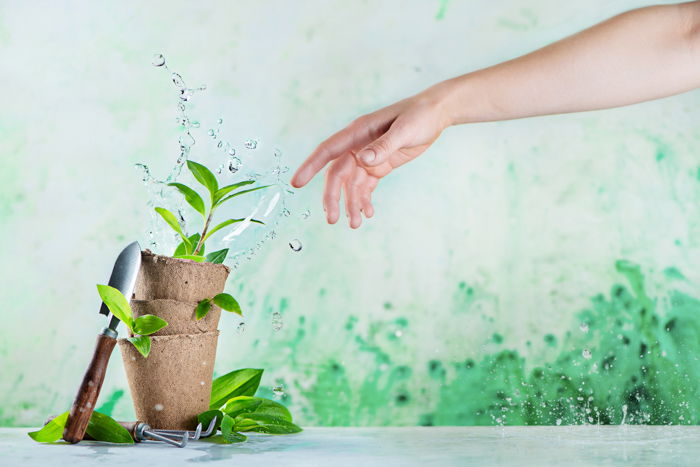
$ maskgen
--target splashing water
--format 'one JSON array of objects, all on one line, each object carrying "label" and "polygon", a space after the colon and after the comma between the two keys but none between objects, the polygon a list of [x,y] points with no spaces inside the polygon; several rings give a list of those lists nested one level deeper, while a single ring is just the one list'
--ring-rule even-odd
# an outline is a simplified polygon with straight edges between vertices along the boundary
[{"label": "splashing water", "polygon": [[[216,212],[222,217],[244,217],[248,220],[242,223],[230,234],[218,241],[217,248],[230,248],[227,265],[235,269],[244,261],[252,259],[256,252],[261,250],[264,243],[277,237],[274,230],[279,224],[281,217],[290,215],[286,205],[287,197],[294,194],[287,181],[282,179],[282,175],[288,171],[288,166],[281,167],[282,152],[275,147],[268,159],[260,156],[260,140],[251,138],[243,139],[243,148],[256,151],[257,155],[252,160],[238,157],[238,147],[222,134],[224,119],[218,116],[213,123],[204,127],[209,137],[201,140],[214,142],[214,151],[222,155],[224,161],[216,164],[215,172],[222,177],[237,175],[245,178],[233,179],[229,184],[245,179],[254,180],[263,185],[271,185],[267,189],[241,199],[234,207],[224,206]],[[166,249],[163,253],[169,254],[179,242],[178,237],[167,229],[160,218],[153,212],[153,207],[162,206],[177,214],[183,231],[190,235],[200,228],[193,224],[193,231],[188,233],[185,219],[196,219],[191,210],[168,184],[177,181],[181,175],[190,175],[182,170],[200,141],[197,134],[202,124],[200,119],[192,115],[193,105],[198,93],[206,90],[206,85],[190,86],[181,74],[170,69],[163,54],[153,54],[151,61],[153,66],[166,72],[169,79],[176,88],[176,114],[175,121],[180,131],[178,138],[179,151],[174,166],[163,180],[154,178],[149,167],[143,163],[136,164],[142,175],[142,179],[149,193],[148,207],[151,214],[151,225],[149,229],[149,246],[154,249],[159,246]],[[264,226],[252,223],[253,216],[265,222]],[[203,154],[198,154],[196,160],[206,159]],[[209,242],[217,242],[217,238],[212,238]],[[226,210],[238,210],[229,214]],[[249,214],[241,216],[241,210]]]},{"label": "splashing water", "polygon": [[279,331],[282,329],[283,325],[283,321],[281,313],[277,312],[273,312],[272,319],[272,327],[275,332]]},{"label": "splashing water", "polygon": [[280,384],[279,384],[272,387],[272,392],[275,398],[280,399],[285,395],[284,386]]}]

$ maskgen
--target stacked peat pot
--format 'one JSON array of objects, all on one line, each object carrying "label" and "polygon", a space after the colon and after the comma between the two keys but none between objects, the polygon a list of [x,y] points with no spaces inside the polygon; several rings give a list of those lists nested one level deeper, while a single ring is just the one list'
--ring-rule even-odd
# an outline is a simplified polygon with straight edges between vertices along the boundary
[{"label": "stacked peat pot", "polygon": [[151,335],[152,342],[150,354],[146,359],[125,339],[120,339],[119,343],[137,418],[158,429],[192,430],[196,426],[198,414],[209,409],[213,369],[219,332],[217,328],[221,310],[214,305],[204,318],[196,321],[195,310],[199,300],[213,297],[223,291],[230,269],[222,264],[204,263],[158,255],[147,250],[142,253],[142,264],[131,305],[135,319],[146,314],[156,315],[168,322],[168,326]]}]

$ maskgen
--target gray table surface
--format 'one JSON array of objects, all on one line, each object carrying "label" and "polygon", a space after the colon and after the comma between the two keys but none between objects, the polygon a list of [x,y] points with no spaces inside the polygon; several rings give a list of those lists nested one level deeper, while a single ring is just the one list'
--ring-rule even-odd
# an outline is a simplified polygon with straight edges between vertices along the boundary
[{"label": "gray table surface", "polygon": [[550,465],[589,466],[628,465],[633,466],[700,465],[700,427],[662,426],[564,426],[558,427],[445,427],[367,428],[307,428],[301,434],[280,436],[252,435],[245,444],[221,445],[198,441],[182,449],[155,443],[143,443],[132,446],[123,446],[84,441],[77,445],[36,443],[26,435],[27,428],[0,428],[0,466],[47,466],[64,465],[73,467],[103,465],[176,466],[202,463],[212,465],[319,466],[450,466],[454,465],[503,466],[543,466]]}]

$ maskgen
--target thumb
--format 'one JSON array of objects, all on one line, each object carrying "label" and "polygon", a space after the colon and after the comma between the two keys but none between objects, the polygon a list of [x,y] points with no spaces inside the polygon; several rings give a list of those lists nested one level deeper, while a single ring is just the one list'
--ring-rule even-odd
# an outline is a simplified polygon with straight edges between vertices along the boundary
[{"label": "thumb", "polygon": [[403,143],[400,139],[397,131],[390,128],[387,132],[359,151],[356,155],[357,160],[362,164],[370,167],[379,165],[386,161],[393,153],[401,148]]}]

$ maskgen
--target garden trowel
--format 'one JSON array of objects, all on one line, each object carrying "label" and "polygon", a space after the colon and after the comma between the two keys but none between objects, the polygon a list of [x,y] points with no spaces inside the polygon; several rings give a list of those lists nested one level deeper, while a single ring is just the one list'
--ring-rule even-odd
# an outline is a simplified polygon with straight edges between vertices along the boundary
[{"label": "garden trowel", "polygon": [[[63,439],[71,443],[77,443],[83,439],[103,383],[109,359],[116,343],[117,333],[116,328],[119,323],[119,319],[112,315],[109,324],[98,336],[96,345],[92,359],[86,371],[69,414],[63,434]],[[117,289],[129,300],[131,299],[141,264],[141,250],[138,242],[133,242],[120,253],[114,265],[110,279],[109,285]],[[110,315],[109,309],[103,302],[100,309],[101,314]]]}]

